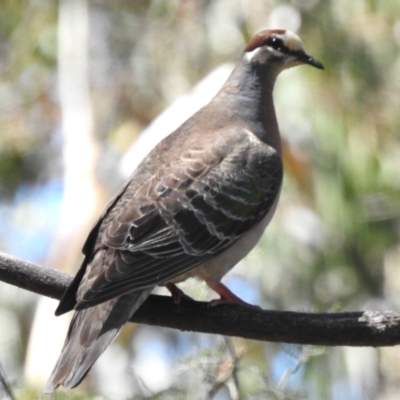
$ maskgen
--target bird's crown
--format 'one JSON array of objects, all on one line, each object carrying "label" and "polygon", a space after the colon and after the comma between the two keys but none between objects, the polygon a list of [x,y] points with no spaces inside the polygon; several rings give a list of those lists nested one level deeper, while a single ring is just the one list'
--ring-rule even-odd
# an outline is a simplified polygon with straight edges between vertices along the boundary
[{"label": "bird's crown", "polygon": [[297,34],[287,30],[277,29],[271,30],[264,30],[256,34],[247,45],[244,51],[244,55],[246,60],[251,63],[260,65],[265,64],[276,65],[280,70],[301,64],[308,64],[323,70],[323,65],[311,56],[305,51],[301,40]]}]

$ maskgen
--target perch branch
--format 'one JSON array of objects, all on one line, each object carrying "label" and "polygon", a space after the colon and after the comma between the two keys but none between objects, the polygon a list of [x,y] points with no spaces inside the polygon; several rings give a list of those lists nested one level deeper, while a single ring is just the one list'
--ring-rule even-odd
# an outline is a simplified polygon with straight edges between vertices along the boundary
[{"label": "perch branch", "polygon": [[[192,331],[241,337],[255,340],[313,345],[338,346],[392,346],[400,343],[400,314],[390,311],[367,311],[336,313],[307,313],[272,311],[229,305],[219,305],[211,308],[208,303],[184,300],[179,305],[175,305],[171,297],[151,295],[130,320],[136,322],[178,329],[182,331]],[[36,264],[28,262],[0,253],[0,280],[27,290],[56,299],[60,299],[65,289],[72,279],[70,275]]]}]

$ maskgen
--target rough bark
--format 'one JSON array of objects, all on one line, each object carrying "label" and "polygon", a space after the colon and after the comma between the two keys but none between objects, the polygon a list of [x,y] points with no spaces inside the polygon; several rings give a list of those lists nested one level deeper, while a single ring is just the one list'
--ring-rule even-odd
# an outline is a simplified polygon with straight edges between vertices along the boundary
[{"label": "rough bark", "polygon": [[[272,311],[234,305],[209,306],[209,303],[184,300],[178,305],[174,303],[171,297],[151,295],[130,321],[172,328],[184,331],[192,331],[241,337],[255,340],[313,345],[336,346],[392,346],[400,343],[400,314],[390,311],[363,311],[339,313],[307,313]],[[0,280],[27,290],[46,296],[59,299],[72,278],[70,275],[42,266],[0,253]]]}]

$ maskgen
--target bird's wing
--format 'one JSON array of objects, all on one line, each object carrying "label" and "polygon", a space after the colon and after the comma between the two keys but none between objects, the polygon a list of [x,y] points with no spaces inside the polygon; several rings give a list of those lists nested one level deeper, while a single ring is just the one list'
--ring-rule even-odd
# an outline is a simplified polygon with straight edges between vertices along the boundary
[{"label": "bird's wing", "polygon": [[262,219],[272,206],[280,188],[282,177],[282,165],[280,157],[274,149],[246,134],[234,135],[228,140],[218,140],[206,149],[192,149],[183,153],[181,157],[160,169],[135,192],[131,193],[129,185],[103,219],[99,228],[99,235],[93,257],[90,261],[78,289],[76,309],[84,309],[125,293],[161,284],[178,276],[225,250]]}]

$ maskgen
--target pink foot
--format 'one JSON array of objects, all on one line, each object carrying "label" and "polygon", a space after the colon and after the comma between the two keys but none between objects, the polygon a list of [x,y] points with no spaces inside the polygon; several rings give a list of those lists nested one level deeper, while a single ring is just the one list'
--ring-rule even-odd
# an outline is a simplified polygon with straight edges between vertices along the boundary
[{"label": "pink foot", "polygon": [[183,299],[191,301],[194,301],[191,297],[187,295],[173,283],[166,283],[164,286],[169,290],[173,298],[175,304],[180,304],[181,300]]},{"label": "pink foot", "polygon": [[219,304],[236,304],[247,307],[257,308],[259,309],[260,307],[250,304],[244,301],[238,297],[228,289],[225,285],[220,282],[215,284],[216,283],[211,283],[207,282],[207,285],[214,291],[220,295],[220,299],[214,299],[209,302],[210,306],[215,306]]}]

